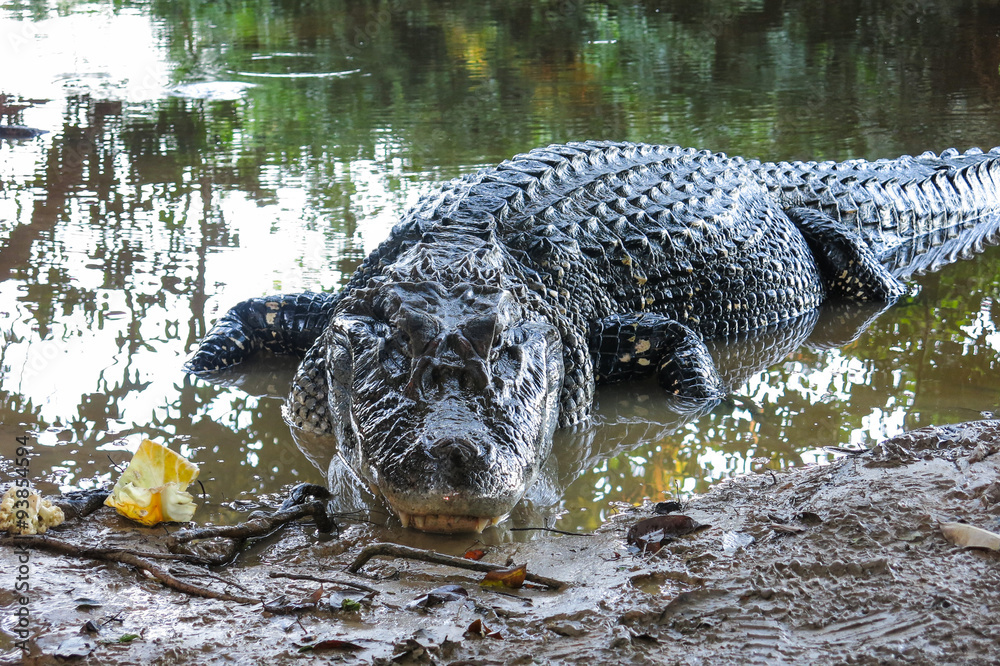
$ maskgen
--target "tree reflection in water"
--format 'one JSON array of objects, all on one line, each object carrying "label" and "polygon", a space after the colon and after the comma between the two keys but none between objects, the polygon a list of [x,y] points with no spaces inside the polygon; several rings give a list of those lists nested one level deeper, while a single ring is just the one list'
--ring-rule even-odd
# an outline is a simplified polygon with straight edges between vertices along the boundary
[{"label": "tree reflection in water", "polygon": [[[337,288],[407,206],[434,184],[544,143],[600,137],[675,143],[770,159],[879,157],[1000,142],[1000,17],[993,2],[923,3],[826,3],[662,2],[647,6],[612,2],[326,2],[119,3],[95,19],[83,4],[7,3],[0,13],[7,35],[29,34],[54,61],[23,61],[8,80],[29,87],[30,73],[67,71],[45,91],[52,98],[8,119],[51,131],[30,141],[0,141],[0,331],[0,435],[9,441],[26,429],[41,432],[32,472],[62,486],[88,486],[111,477],[106,452],[122,459],[120,437],[133,433],[177,441],[201,464],[216,515],[225,501],[319,477],[279,417],[288,370],[254,369],[247,390],[192,381],[179,370],[182,359],[221,311],[242,298],[277,291]],[[693,491],[746,468],[750,457],[769,457],[777,467],[812,462],[823,444],[856,444],[909,427],[964,420],[996,406],[998,254],[993,251],[917,280],[921,291],[883,314],[855,340],[842,329],[823,343],[798,343],[803,331],[790,332],[784,343],[747,343],[740,353],[749,365],[732,400],[701,416],[674,413],[653,385],[603,389],[594,426],[557,435],[558,464],[535,494],[539,504],[569,509],[559,526],[594,526],[610,500],[633,501],[675,490]],[[145,81],[123,75],[129,54],[58,64],[57,20],[146,25],[162,68]],[[0,91],[31,98],[28,89]]]}]

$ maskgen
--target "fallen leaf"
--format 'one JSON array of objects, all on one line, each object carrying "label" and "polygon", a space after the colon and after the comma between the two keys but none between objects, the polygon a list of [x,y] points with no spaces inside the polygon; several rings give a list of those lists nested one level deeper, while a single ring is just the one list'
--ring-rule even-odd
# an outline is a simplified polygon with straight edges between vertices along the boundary
[{"label": "fallen leaf", "polygon": [[627,534],[627,542],[641,552],[654,553],[674,537],[690,533],[703,526],[687,516],[678,514],[657,516],[639,521],[630,528]]},{"label": "fallen leaf", "polygon": [[355,612],[360,611],[362,606],[361,603],[353,599],[348,598],[344,598],[341,602],[340,609],[346,611],[351,612]]},{"label": "fallen leaf", "polygon": [[408,603],[405,608],[412,610],[419,608],[427,608],[442,604],[451,601],[461,600],[469,595],[466,589],[458,585],[445,585],[434,589]]},{"label": "fallen leaf", "polygon": [[102,606],[104,602],[91,598],[82,597],[73,599],[73,602],[77,604],[76,609],[82,609],[98,607]]},{"label": "fallen leaf", "polygon": [[486,551],[482,549],[473,549],[469,548],[463,555],[463,558],[473,560],[480,560],[486,555]]},{"label": "fallen leaf", "polygon": [[498,588],[500,587],[517,588],[523,587],[526,575],[526,563],[516,568],[491,571],[479,582],[481,586]]},{"label": "fallen leaf", "polygon": [[949,522],[947,523],[939,523],[942,532],[947,539],[956,545],[968,548],[979,548],[1000,551],[1000,534],[992,532],[963,523]]},{"label": "fallen leaf", "polygon": [[125,633],[117,639],[117,642],[123,644],[128,644],[137,639],[142,637],[138,634]]},{"label": "fallen leaf", "polygon": [[411,663],[434,663],[429,659],[428,652],[428,648],[413,638],[410,638],[393,644],[393,654],[391,658],[392,663],[403,663],[407,660]]},{"label": "fallen leaf", "polygon": [[497,631],[488,629],[486,625],[480,619],[476,619],[468,627],[465,632],[466,635],[472,635],[497,639],[503,639],[503,636]]},{"label": "fallen leaf", "polygon": [[317,604],[323,596],[324,590],[322,583],[317,590],[310,595],[307,599],[310,603]]},{"label": "fallen leaf", "polygon": [[359,650],[363,649],[363,647],[355,643],[346,640],[338,639],[324,639],[310,645],[303,645],[299,647],[299,652],[313,651],[318,650],[332,649]]}]

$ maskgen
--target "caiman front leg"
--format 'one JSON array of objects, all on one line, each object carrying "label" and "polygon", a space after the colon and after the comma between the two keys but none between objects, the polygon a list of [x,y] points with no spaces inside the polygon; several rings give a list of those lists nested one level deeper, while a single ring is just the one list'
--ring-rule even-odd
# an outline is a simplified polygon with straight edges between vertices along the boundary
[{"label": "caiman front leg", "polygon": [[682,399],[705,401],[721,399],[727,392],[708,349],[696,333],[683,324],[662,315],[651,313],[628,315],[612,315],[591,325],[589,336],[590,348],[598,381],[619,381],[656,372],[660,385],[670,393]]},{"label": "caiman front leg", "polygon": [[793,208],[787,214],[805,238],[817,262],[828,298],[851,301],[892,303],[906,292],[904,285],[882,265],[860,234],[852,228],[817,210],[806,208]]},{"label": "caiman front leg", "polygon": [[198,349],[185,364],[185,370],[195,374],[210,374],[241,363],[263,349],[279,354],[303,356],[326,327],[333,309],[339,299],[336,294],[303,292],[248,299],[231,308],[214,326],[201,342]]}]

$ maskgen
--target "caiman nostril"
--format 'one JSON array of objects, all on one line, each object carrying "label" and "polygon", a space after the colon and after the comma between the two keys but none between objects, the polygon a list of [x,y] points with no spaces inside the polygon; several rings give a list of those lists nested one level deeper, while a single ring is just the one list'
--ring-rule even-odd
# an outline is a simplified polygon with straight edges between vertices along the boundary
[{"label": "caiman nostril", "polygon": [[480,448],[475,444],[464,439],[450,438],[439,440],[430,446],[429,452],[432,456],[440,460],[449,459],[460,464],[465,464],[473,460],[480,455]]}]

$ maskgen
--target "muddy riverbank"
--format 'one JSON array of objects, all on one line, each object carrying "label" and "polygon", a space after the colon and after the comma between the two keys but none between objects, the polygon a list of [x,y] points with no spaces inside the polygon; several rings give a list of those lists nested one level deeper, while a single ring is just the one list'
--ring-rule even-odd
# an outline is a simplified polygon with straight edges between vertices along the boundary
[{"label": "muddy riverbank", "polygon": [[[61,663],[65,657],[92,664],[301,663],[315,660],[354,663],[664,663],[996,663],[1000,642],[1000,554],[955,546],[943,536],[938,523],[957,520],[996,531],[1000,511],[1000,421],[921,429],[884,441],[863,454],[847,455],[827,465],[753,474],[726,481],[684,506],[682,512],[707,527],[670,541],[655,555],[631,553],[624,536],[631,525],[654,514],[652,504],[618,513],[593,536],[553,536],[491,548],[484,561],[526,563],[529,571],[568,582],[566,589],[493,590],[479,586],[480,574],[409,560],[375,558],[355,577],[343,570],[376,535],[370,525],[348,526],[339,538],[319,538],[310,524],[296,524],[254,548],[252,564],[237,563],[211,572],[186,565],[170,569],[205,586],[241,595],[317,605],[292,615],[264,612],[260,606],[193,597],[171,590],[128,567],[31,551],[31,630],[29,664]],[[163,531],[133,529],[107,509],[81,521],[71,521],[50,534],[71,542],[160,550]],[[420,598],[444,584],[464,588],[433,605]],[[342,580],[375,590],[285,577],[291,574]],[[21,663],[9,633],[4,633],[4,663]],[[12,591],[3,591],[4,630],[11,629]],[[8,572],[17,565],[13,548],[2,548],[0,564]],[[95,634],[82,630],[89,621],[100,629]]]}]

